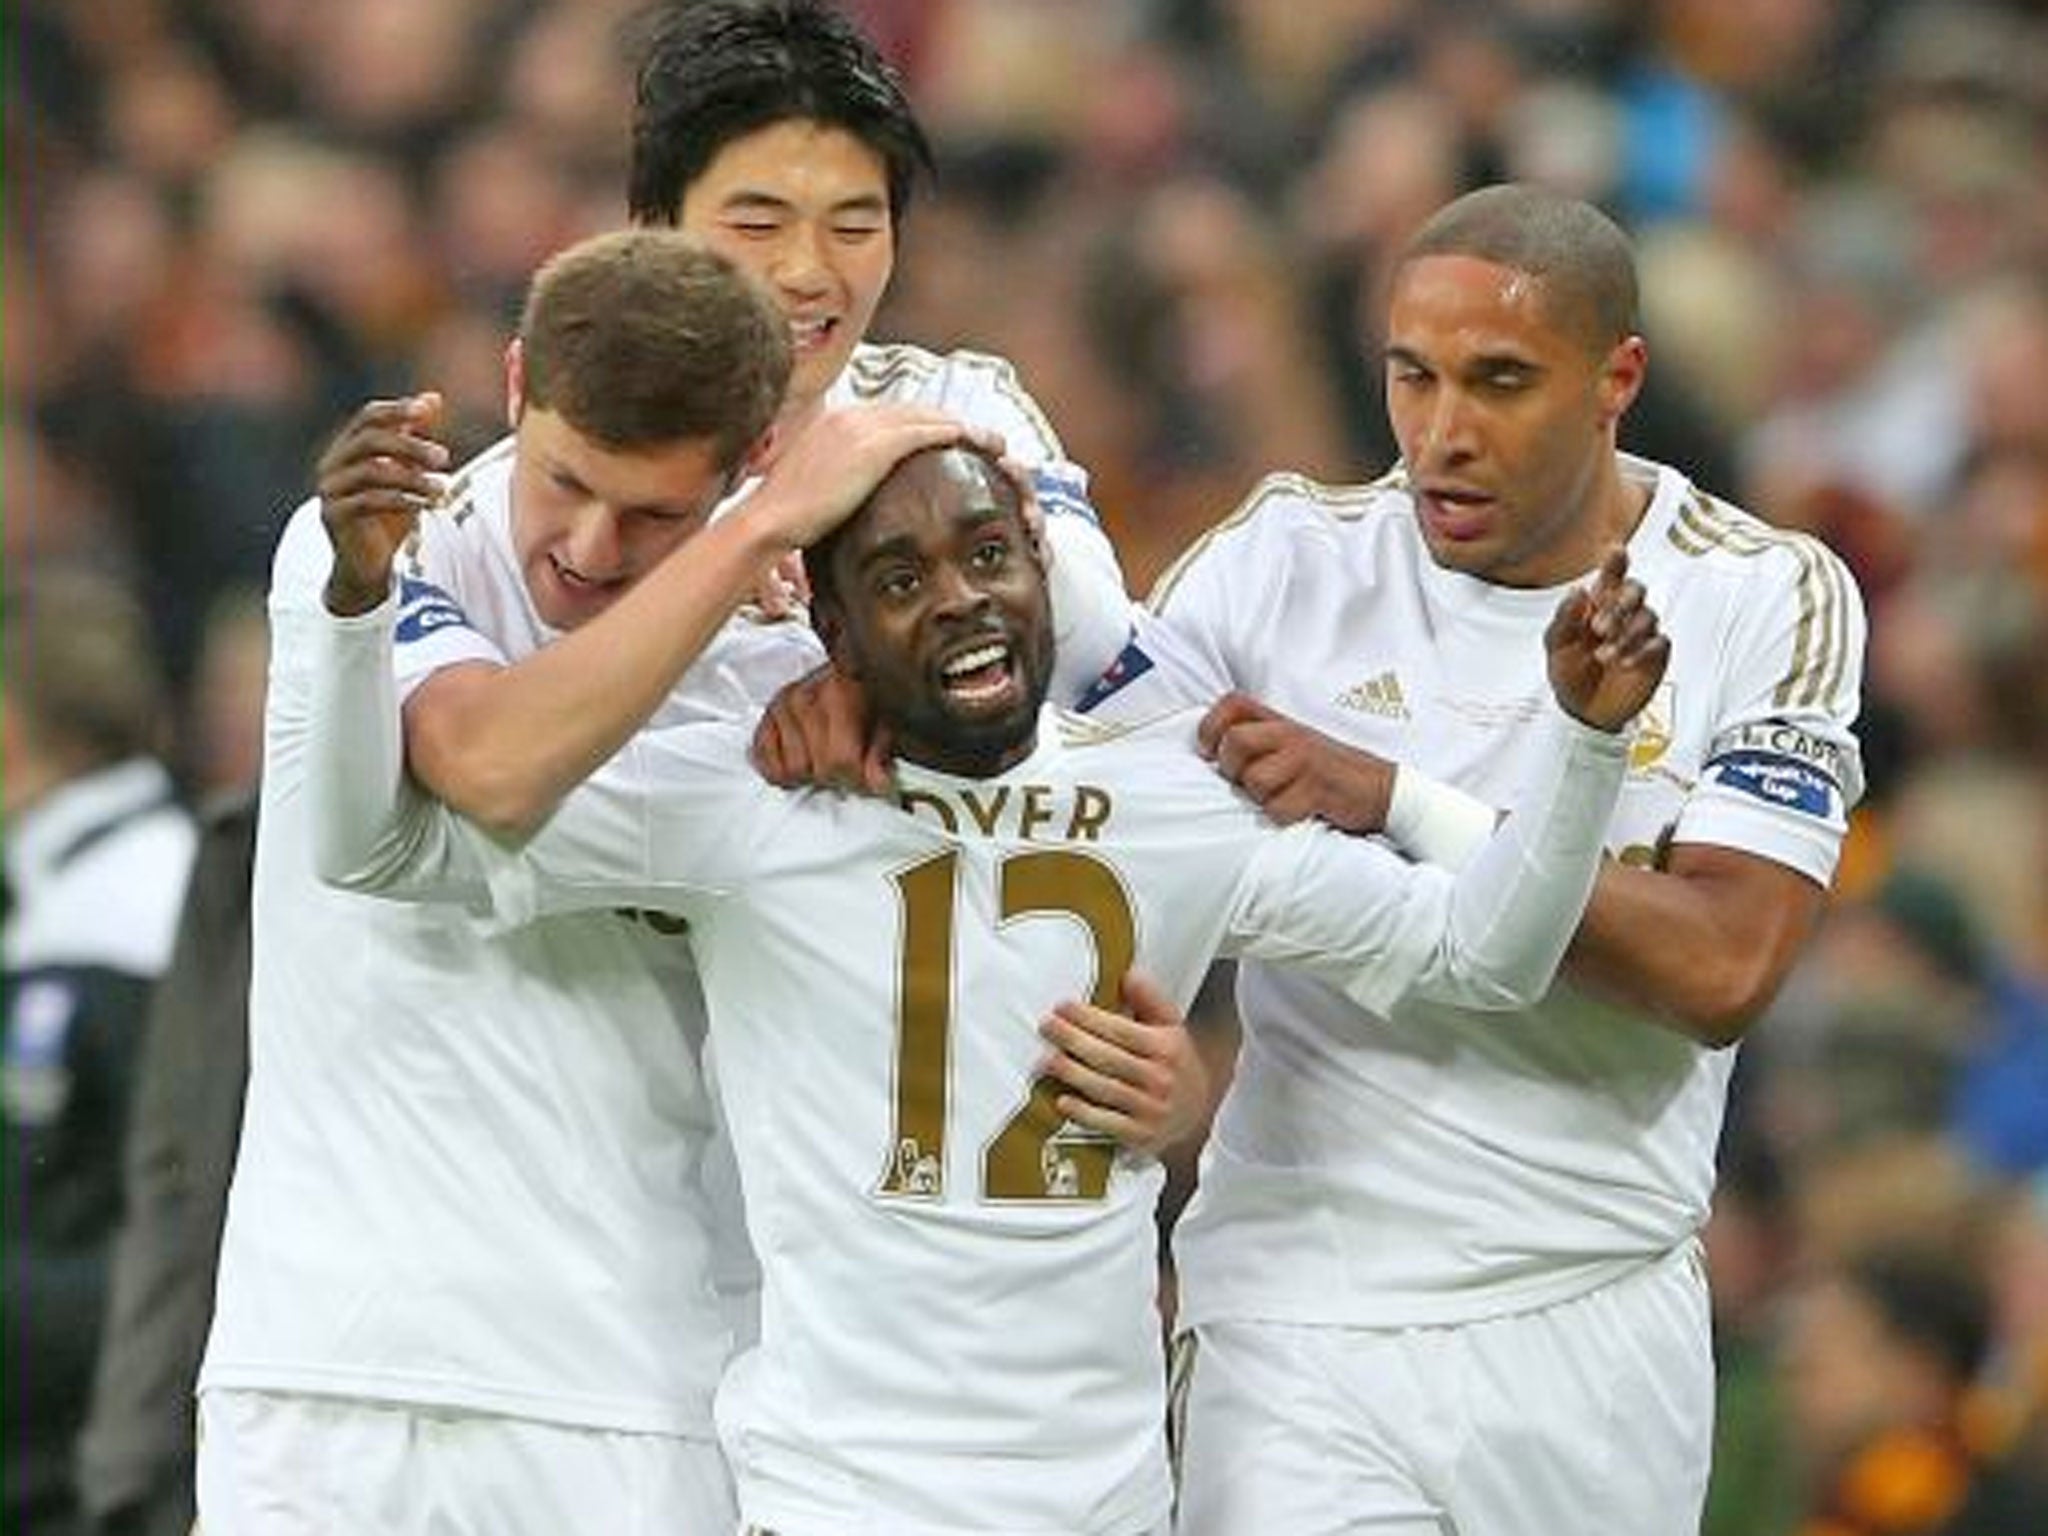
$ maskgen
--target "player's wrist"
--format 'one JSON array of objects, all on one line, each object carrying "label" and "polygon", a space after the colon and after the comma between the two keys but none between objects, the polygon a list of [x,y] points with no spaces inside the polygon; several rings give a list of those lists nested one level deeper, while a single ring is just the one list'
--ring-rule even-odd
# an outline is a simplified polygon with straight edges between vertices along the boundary
[{"label": "player's wrist", "polygon": [[1634,744],[1638,729],[1638,711],[1617,723],[1609,724],[1587,719],[1562,704],[1556,712],[1566,734],[1567,750],[1583,752],[1601,756],[1625,756]]},{"label": "player's wrist", "polygon": [[329,613],[336,618],[356,618],[370,614],[390,600],[395,587],[394,575],[387,570],[379,580],[337,567],[330,574],[323,592],[323,603]]},{"label": "player's wrist", "polygon": [[1386,835],[1410,855],[1425,861],[1450,866],[1458,864],[1493,833],[1498,815],[1492,806],[1450,785],[1435,780],[1408,764],[1395,765],[1385,821]]}]

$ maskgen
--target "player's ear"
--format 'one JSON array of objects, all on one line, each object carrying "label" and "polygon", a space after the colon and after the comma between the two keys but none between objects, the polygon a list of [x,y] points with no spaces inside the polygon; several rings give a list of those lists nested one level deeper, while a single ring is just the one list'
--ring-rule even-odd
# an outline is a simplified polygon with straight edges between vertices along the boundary
[{"label": "player's ear", "polygon": [[858,659],[849,641],[843,615],[834,597],[828,592],[819,592],[814,588],[809,612],[811,623],[833,666],[843,676],[857,680],[861,675]]},{"label": "player's ear", "polygon": [[748,476],[758,476],[765,472],[780,444],[781,436],[776,426],[772,423],[742,456],[740,467],[742,474]]},{"label": "player's ear", "polygon": [[1598,387],[1602,412],[1609,421],[1617,421],[1630,407],[1641,392],[1647,372],[1647,344],[1641,336],[1632,334],[1617,342],[1610,350],[1604,362]]},{"label": "player's ear", "polygon": [[522,342],[516,335],[508,344],[505,355],[506,401],[507,422],[510,427],[516,429],[520,421],[526,396],[526,385]]}]

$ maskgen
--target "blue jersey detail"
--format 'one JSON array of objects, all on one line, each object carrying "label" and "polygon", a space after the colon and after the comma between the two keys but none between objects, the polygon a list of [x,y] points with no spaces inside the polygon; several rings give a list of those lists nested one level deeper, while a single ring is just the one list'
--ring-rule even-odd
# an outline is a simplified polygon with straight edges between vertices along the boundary
[{"label": "blue jersey detail", "polygon": [[1778,806],[1826,819],[1833,812],[1837,790],[1833,780],[1810,763],[1789,755],[1750,750],[1729,753],[1706,765],[1706,780]]},{"label": "blue jersey detail", "polygon": [[1087,498],[1085,478],[1077,473],[1060,473],[1042,465],[1033,468],[1029,476],[1035,498],[1047,516],[1068,515],[1080,516],[1090,522],[1099,524],[1099,518]]},{"label": "blue jersey detail", "polygon": [[401,578],[399,595],[401,607],[394,634],[396,644],[413,643],[449,626],[470,627],[465,614],[450,595],[436,585],[411,577]]},{"label": "blue jersey detail", "polygon": [[1074,706],[1076,712],[1085,713],[1097,707],[1133,681],[1153,669],[1154,662],[1134,637],[1129,641],[1116,659],[1083,693]]}]

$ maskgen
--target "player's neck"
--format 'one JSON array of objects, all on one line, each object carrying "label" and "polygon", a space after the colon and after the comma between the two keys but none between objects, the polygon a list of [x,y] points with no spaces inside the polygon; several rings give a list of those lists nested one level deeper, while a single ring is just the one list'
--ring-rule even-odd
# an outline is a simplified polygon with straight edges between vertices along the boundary
[{"label": "player's neck", "polygon": [[990,779],[998,777],[1027,759],[1036,748],[1037,737],[1035,728],[1011,744],[952,744],[899,735],[895,749],[899,757],[920,767],[959,778]]},{"label": "player's neck", "polygon": [[824,414],[826,407],[826,395],[820,393],[802,398],[789,397],[777,415],[774,425],[774,436],[766,468],[779,456],[784,446],[794,439],[802,430]]},{"label": "player's neck", "polygon": [[[1605,462],[1596,494],[1593,523],[1599,530],[1599,550],[1616,543],[1626,544],[1633,535],[1650,505],[1654,492],[1654,484],[1645,484],[1623,473],[1619,454],[1610,454]],[[1594,563],[1600,558],[1596,552]]]},{"label": "player's neck", "polygon": [[1574,580],[1595,570],[1611,545],[1628,543],[1649,507],[1655,489],[1623,474],[1619,455],[1608,455],[1575,526],[1583,531],[1575,536],[1571,558],[1549,572],[1535,585],[1551,586]]}]

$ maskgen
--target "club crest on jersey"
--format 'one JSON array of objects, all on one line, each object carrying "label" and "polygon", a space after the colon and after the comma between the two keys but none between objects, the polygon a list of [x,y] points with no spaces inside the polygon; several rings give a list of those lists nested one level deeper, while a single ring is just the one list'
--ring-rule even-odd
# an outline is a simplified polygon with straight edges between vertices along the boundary
[{"label": "club crest on jersey", "polygon": [[394,637],[397,643],[416,642],[441,629],[453,626],[467,626],[466,616],[450,595],[436,585],[413,577],[401,578],[399,594],[401,606]]},{"label": "club crest on jersey", "polygon": [[1100,705],[1123,688],[1152,669],[1155,663],[1133,637],[1100,677],[1086,689],[1074,706],[1076,713],[1086,713]]},{"label": "club crest on jersey", "polygon": [[1675,731],[1675,693],[1672,683],[1666,682],[1661,684],[1637,717],[1634,735],[1630,746],[1628,767],[1631,774],[1646,771],[1661,761],[1670,749]]}]

